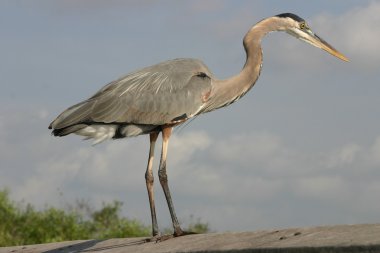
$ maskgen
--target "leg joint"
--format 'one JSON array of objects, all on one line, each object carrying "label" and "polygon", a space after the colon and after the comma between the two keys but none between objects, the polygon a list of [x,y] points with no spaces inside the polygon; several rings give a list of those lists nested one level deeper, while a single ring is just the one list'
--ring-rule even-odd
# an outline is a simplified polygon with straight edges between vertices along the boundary
[{"label": "leg joint", "polygon": [[154,182],[154,178],[152,173],[150,173],[146,172],[145,174],[145,178],[147,183],[153,183]]},{"label": "leg joint", "polygon": [[166,174],[166,169],[164,168],[160,168],[158,172],[158,174],[160,182],[166,182],[168,181],[167,172]]}]

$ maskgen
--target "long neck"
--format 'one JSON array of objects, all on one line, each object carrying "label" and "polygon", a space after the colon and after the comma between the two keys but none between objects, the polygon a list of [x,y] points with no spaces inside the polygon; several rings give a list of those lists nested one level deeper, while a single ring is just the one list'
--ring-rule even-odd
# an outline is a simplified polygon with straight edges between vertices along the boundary
[{"label": "long neck", "polygon": [[246,52],[246,61],[243,68],[239,74],[224,80],[214,80],[213,94],[209,104],[206,107],[206,111],[211,111],[228,105],[234,102],[243,96],[252,88],[259,77],[262,65],[262,54],[261,43],[262,39],[267,33],[276,29],[272,26],[267,24],[267,20],[263,20],[251,28],[245,36],[243,42],[244,48]]}]

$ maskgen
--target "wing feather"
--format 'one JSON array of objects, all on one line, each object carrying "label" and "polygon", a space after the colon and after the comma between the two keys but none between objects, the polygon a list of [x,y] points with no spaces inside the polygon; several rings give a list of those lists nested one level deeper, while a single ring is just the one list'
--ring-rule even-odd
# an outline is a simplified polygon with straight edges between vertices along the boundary
[{"label": "wing feather", "polygon": [[204,103],[203,98],[204,94],[209,93],[212,87],[212,83],[213,75],[201,61],[193,59],[175,59],[145,68],[134,72],[108,84],[101,89],[89,99],[71,107],[58,116],[56,120],[52,122],[51,127],[58,129],[77,124],[86,123],[127,123],[157,125],[167,124],[184,115],[191,117],[200,111]]}]

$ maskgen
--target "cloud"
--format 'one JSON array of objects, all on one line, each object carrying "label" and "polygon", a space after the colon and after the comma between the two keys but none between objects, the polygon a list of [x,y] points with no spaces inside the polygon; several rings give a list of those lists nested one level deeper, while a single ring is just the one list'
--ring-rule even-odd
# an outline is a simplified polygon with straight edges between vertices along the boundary
[{"label": "cloud", "polygon": [[380,167],[380,136],[376,138],[374,143],[369,150],[369,164],[373,165],[374,166]]},{"label": "cloud", "polygon": [[336,199],[337,197],[341,197],[344,193],[345,188],[346,184],[342,178],[338,176],[320,175],[322,176],[301,178],[301,179],[295,181],[295,183],[292,187],[294,192],[298,195],[310,198],[327,199]]},{"label": "cloud", "polygon": [[176,153],[171,158],[171,162],[175,166],[179,165],[183,163],[191,162],[190,161],[195,151],[202,151],[208,148],[211,144],[211,140],[209,136],[208,136],[206,132],[201,131],[199,132],[191,132],[181,133],[178,135],[174,135],[170,142],[170,151]]},{"label": "cloud", "polygon": [[357,158],[360,152],[362,152],[362,148],[359,145],[355,144],[349,144],[332,153],[328,162],[327,163],[327,167],[329,168],[333,168],[339,166],[343,166],[352,164]]},{"label": "cloud", "polygon": [[[296,201],[300,210],[307,208],[301,203],[313,201],[318,204],[320,209],[327,208],[336,209],[336,213],[332,210],[330,214],[337,222],[346,222],[346,217],[339,219],[339,212],[346,208],[351,208],[344,211],[351,214],[350,222],[362,222],[367,220],[365,216],[355,218],[355,212],[362,213],[368,212],[366,204],[359,208],[356,204],[363,201],[376,201],[374,196],[380,193],[373,182],[379,180],[377,170],[372,160],[376,155],[366,156],[367,153],[376,154],[379,140],[367,147],[356,144],[349,144],[335,150],[321,152],[315,154],[300,150],[296,150],[290,145],[282,142],[278,136],[268,133],[252,133],[248,135],[241,135],[237,134],[220,141],[212,140],[211,159],[198,165],[188,165],[182,166],[183,178],[189,178],[176,183],[176,188],[180,188],[182,194],[192,195],[200,200],[209,199],[230,210],[232,205],[236,207],[234,217],[242,217],[245,208],[255,208],[255,213],[260,213],[260,218],[269,221],[270,217],[263,214],[273,212],[268,209],[272,203],[281,203],[284,194],[289,201]],[[309,219],[310,224],[319,224],[310,212]],[[371,215],[379,211],[379,205],[372,205]],[[287,212],[290,220],[296,221],[296,217]],[[261,221],[255,219],[249,224],[253,226]],[[373,197],[366,196],[370,188],[373,192]],[[361,173],[361,181],[356,177],[357,173]],[[239,226],[248,226],[248,224],[243,225],[238,218]],[[282,224],[282,220],[276,220],[277,224]],[[363,180],[369,184],[362,184]]]}]

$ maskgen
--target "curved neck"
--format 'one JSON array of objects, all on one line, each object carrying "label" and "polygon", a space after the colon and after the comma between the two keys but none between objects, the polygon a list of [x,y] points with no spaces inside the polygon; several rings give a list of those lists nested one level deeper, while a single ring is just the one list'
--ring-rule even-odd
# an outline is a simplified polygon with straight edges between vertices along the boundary
[{"label": "curved neck", "polygon": [[236,101],[248,92],[253,86],[259,77],[262,65],[262,53],[261,42],[263,37],[269,32],[278,30],[271,18],[261,21],[251,28],[245,36],[243,42],[244,48],[246,52],[246,61],[243,68],[239,74],[224,80],[215,80],[211,99],[208,105],[206,105],[206,111],[211,111],[228,105]]}]

